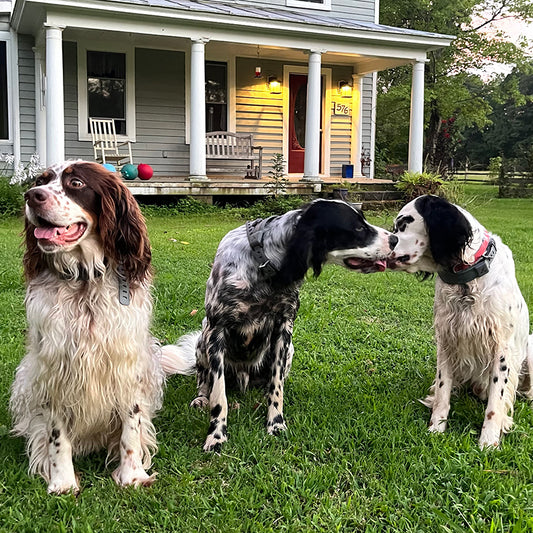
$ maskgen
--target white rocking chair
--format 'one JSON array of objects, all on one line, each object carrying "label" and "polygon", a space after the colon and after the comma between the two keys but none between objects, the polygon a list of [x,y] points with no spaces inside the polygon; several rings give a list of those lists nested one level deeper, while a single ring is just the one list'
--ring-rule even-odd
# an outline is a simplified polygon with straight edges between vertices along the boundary
[{"label": "white rocking chair", "polygon": [[94,158],[96,162],[104,164],[109,162],[114,164],[118,170],[126,163],[133,164],[132,154],[130,141],[118,142],[117,140],[114,119],[105,119],[89,118],[90,131],[92,139],[94,154]]}]

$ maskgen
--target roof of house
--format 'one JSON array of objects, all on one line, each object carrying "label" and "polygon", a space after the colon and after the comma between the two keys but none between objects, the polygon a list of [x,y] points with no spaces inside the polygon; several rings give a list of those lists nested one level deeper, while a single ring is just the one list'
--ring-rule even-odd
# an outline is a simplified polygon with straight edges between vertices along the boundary
[{"label": "roof of house", "polygon": [[290,10],[279,6],[272,7],[264,6],[252,6],[248,3],[238,1],[229,3],[217,1],[187,0],[115,0],[116,2],[190,11],[250,18],[267,19],[278,22],[288,22],[324,26],[332,28],[375,31],[413,36],[443,38],[454,38],[452,36],[435,33],[395,27],[335,16],[319,12],[314,13]]}]

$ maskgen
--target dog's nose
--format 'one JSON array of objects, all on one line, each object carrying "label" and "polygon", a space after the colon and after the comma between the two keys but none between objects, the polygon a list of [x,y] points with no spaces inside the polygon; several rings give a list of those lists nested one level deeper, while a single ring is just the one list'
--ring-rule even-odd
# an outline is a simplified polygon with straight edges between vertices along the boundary
[{"label": "dog's nose", "polygon": [[24,197],[26,201],[30,207],[36,207],[45,203],[48,199],[49,195],[47,191],[42,189],[34,188],[29,190],[25,193]]},{"label": "dog's nose", "polygon": [[391,250],[393,250],[398,242],[399,238],[395,235],[391,234],[389,237],[389,246]]}]

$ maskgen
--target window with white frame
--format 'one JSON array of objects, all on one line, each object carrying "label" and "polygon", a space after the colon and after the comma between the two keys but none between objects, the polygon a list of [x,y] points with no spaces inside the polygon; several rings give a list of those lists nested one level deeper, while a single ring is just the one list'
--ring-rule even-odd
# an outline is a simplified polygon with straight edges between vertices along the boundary
[{"label": "window with white frame", "polygon": [[126,135],[126,58],[124,53],[93,51],[87,50],[87,81],[88,115],[92,118],[114,118],[116,134]]},{"label": "window with white frame", "polygon": [[223,62],[210,61],[206,61],[205,66],[205,87],[206,109],[206,132],[217,131],[227,131],[228,94],[227,79],[227,63]]},{"label": "window with white frame", "polygon": [[286,0],[286,7],[294,7],[310,9],[327,10],[331,10],[331,0]]},{"label": "window with white frame", "polygon": [[80,42],[78,46],[78,104],[79,118],[78,131],[80,140],[90,140],[89,127],[89,118],[110,118],[114,120],[117,136],[135,141],[135,97],[134,64],[134,48],[107,46],[100,43],[96,46],[92,43],[86,43]]},{"label": "window with white frame", "polygon": [[9,121],[8,98],[7,62],[7,45],[6,41],[0,41],[0,140],[7,140],[9,137]]}]

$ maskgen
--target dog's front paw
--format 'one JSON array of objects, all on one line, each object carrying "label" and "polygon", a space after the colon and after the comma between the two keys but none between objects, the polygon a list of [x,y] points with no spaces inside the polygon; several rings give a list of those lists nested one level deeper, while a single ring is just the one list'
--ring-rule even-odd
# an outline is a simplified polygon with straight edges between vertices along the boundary
[{"label": "dog's front paw", "polygon": [[227,435],[222,435],[218,434],[212,434],[208,435],[204,444],[203,450],[207,452],[212,452],[219,453],[221,449],[222,444],[227,441]]},{"label": "dog's front paw", "polygon": [[140,468],[130,468],[119,466],[112,474],[113,479],[120,487],[133,486],[136,488],[142,486],[148,487],[154,484],[157,473],[153,473],[152,475],[148,475],[144,469]]},{"label": "dog's front paw", "polygon": [[209,405],[209,399],[205,396],[201,395],[197,397],[190,403],[190,407],[198,409],[206,409]]},{"label": "dog's front paw", "polygon": [[498,447],[500,443],[501,431],[494,429],[488,429],[484,428],[481,433],[479,441],[479,445],[481,449],[493,449]]},{"label": "dog's front paw", "polygon": [[282,432],[288,430],[282,414],[278,414],[274,419],[267,422],[267,430],[268,434],[273,435],[277,435]]},{"label": "dog's front paw", "polygon": [[80,490],[77,479],[72,480],[68,479],[61,479],[57,478],[51,480],[46,491],[50,494],[56,494],[58,495],[71,493],[76,496],[79,494]]},{"label": "dog's front paw", "polygon": [[430,424],[428,428],[429,432],[434,433],[444,433],[447,427],[447,421],[446,419],[438,418],[432,418]]}]

